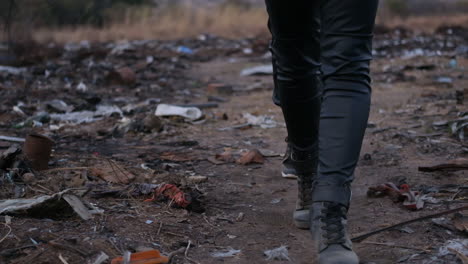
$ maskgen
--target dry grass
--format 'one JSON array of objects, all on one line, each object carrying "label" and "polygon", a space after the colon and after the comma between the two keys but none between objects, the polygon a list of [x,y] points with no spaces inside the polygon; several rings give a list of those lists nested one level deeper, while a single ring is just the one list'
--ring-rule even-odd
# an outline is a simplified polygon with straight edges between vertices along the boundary
[{"label": "dry grass", "polygon": [[[128,9],[113,20],[118,21],[103,28],[96,28],[84,26],[76,28],[44,29],[35,29],[31,34],[34,39],[40,42],[47,42],[52,41],[60,43],[73,42],[84,40],[95,41],[112,41],[124,39],[175,39],[196,36],[203,33],[209,33],[230,38],[249,37],[267,32],[267,15],[264,8],[258,7],[248,9],[237,6],[223,6],[208,9],[185,6],[180,6],[159,10],[150,8]],[[464,26],[468,25],[468,16],[464,14],[452,14],[448,16],[441,15],[421,16],[416,16],[405,18],[385,15],[381,13],[376,22],[391,27],[400,26],[421,32],[432,32],[441,25],[459,25]]]},{"label": "dry grass", "polygon": [[33,38],[41,42],[48,41],[53,41],[61,43],[65,42],[85,40],[96,41],[104,41],[124,39],[174,39],[186,37],[196,36],[203,33],[209,33],[222,36],[235,38],[240,37],[254,36],[260,33],[266,32],[267,14],[263,8],[255,8],[245,9],[234,6],[226,6],[213,9],[202,9],[186,7],[178,7],[160,11],[156,11],[149,9],[128,10],[125,14],[124,22],[114,23],[101,29],[83,26],[78,28],[44,29],[35,30],[33,34]]}]

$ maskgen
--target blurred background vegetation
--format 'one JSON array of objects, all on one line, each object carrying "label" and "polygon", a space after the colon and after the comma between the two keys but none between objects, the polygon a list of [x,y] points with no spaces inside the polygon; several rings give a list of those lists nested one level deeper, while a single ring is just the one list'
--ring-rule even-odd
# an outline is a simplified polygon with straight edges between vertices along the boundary
[{"label": "blurred background vegetation", "polygon": [[[148,38],[170,38],[194,35],[205,32],[234,37],[258,34],[265,31],[266,15],[263,0],[80,0],[0,0],[0,15],[2,30],[1,38],[10,36],[17,39],[30,38],[42,41],[66,41],[82,39],[98,40]],[[381,0],[378,23],[393,26],[407,25],[411,27],[419,27],[423,30],[427,27],[430,31],[436,24],[447,23],[464,24],[468,23],[468,0]]]}]

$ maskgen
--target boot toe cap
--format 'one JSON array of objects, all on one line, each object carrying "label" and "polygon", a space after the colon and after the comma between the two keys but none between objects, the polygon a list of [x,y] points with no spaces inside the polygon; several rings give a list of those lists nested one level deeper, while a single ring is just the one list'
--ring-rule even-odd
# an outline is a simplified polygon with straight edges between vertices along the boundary
[{"label": "boot toe cap", "polygon": [[318,263],[321,264],[359,264],[359,260],[358,257],[353,251],[343,247],[342,245],[334,244],[335,245],[331,245],[319,254],[319,259]]}]

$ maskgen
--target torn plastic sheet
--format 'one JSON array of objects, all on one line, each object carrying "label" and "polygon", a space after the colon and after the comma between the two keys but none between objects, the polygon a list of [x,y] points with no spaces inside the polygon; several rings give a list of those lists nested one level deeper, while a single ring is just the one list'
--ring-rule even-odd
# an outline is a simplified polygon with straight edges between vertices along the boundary
[{"label": "torn plastic sheet", "polygon": [[453,240],[446,241],[446,242],[443,246],[439,248],[439,251],[438,256],[440,257],[445,256],[450,254],[454,254],[454,252],[457,252],[463,255],[468,256],[468,239],[451,239]]},{"label": "torn plastic sheet", "polygon": [[249,113],[243,113],[243,118],[250,124],[255,126],[259,126],[264,129],[270,128],[274,128],[280,125],[279,124],[279,123],[275,121],[273,116],[264,115],[256,116]]},{"label": "torn plastic sheet", "polygon": [[288,251],[287,246],[284,246],[284,245],[277,248],[269,250],[265,250],[264,253],[267,257],[267,260],[277,260],[290,261],[290,259],[288,255]]},{"label": "torn plastic sheet", "polygon": [[75,213],[84,220],[88,220],[93,218],[93,214],[99,214],[104,212],[90,205],[85,205],[77,196],[67,193],[70,191],[66,190],[52,195],[44,195],[26,199],[18,199],[0,200],[0,214],[17,215],[26,215],[39,218],[62,218]]},{"label": "torn plastic sheet", "polygon": [[109,116],[115,113],[120,114],[118,115],[123,116],[123,112],[120,108],[116,106],[111,106],[101,105],[97,107],[96,111],[85,111],[73,112],[61,114],[51,114],[50,117],[53,120],[64,122],[68,122],[76,124],[89,123],[97,121]]},{"label": "torn plastic sheet", "polygon": [[232,248],[228,248],[228,249],[221,251],[219,251],[211,253],[211,256],[215,258],[221,258],[234,257],[241,253],[241,250],[237,250]]}]

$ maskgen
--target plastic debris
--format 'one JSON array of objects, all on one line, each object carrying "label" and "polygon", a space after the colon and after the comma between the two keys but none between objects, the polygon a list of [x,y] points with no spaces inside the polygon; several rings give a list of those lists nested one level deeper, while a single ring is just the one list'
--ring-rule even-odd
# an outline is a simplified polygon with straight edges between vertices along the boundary
[{"label": "plastic debris", "polygon": [[443,246],[439,248],[438,256],[440,257],[445,256],[450,254],[454,254],[454,252],[457,252],[463,255],[468,256],[468,239],[453,239],[445,242]]},{"label": "plastic debris", "polygon": [[241,253],[241,250],[237,250],[232,248],[228,248],[228,249],[221,251],[219,251],[211,253],[211,256],[215,258],[223,258],[234,257]]},{"label": "plastic debris", "polygon": [[180,46],[177,48],[177,52],[180,53],[187,54],[191,55],[195,53],[194,52],[191,48],[184,46]]},{"label": "plastic debris", "polygon": [[1,66],[0,64],[0,72],[3,72],[14,75],[19,75],[25,72],[26,72],[26,68],[19,68],[8,66]]},{"label": "plastic debris", "polygon": [[0,136],[0,140],[14,142],[25,142],[25,139],[23,138],[14,137],[4,136]]},{"label": "plastic debris", "polygon": [[115,113],[121,116],[123,115],[122,111],[118,106],[114,106],[98,105],[96,111],[85,111],[73,112],[61,114],[51,114],[50,117],[53,120],[64,122],[69,122],[75,124],[91,123],[102,119]]},{"label": "plastic debris", "polygon": [[128,258],[126,262],[125,257],[127,256],[118,257],[113,259],[111,263],[112,264],[158,264],[167,263],[169,262],[169,258],[165,256],[161,255],[161,253],[157,250],[151,250],[149,251],[141,252],[130,254],[129,258]]},{"label": "plastic debris", "polygon": [[159,104],[157,107],[155,114],[157,116],[179,116],[192,120],[196,120],[201,118],[202,116],[202,112],[199,108],[193,107],[182,107],[173,105],[163,104]]},{"label": "plastic debris", "polygon": [[450,133],[453,135],[458,137],[461,142],[465,139],[465,131],[468,130],[468,113],[464,113],[462,117],[452,120],[447,120],[439,121],[435,122],[432,124],[435,129],[445,129],[447,126],[450,130]]},{"label": "plastic debris", "polygon": [[110,53],[113,55],[120,55],[126,52],[134,51],[135,49],[134,45],[126,41],[120,43],[118,43],[114,45],[113,43],[113,47]]},{"label": "plastic debris", "polygon": [[265,129],[270,128],[274,128],[278,126],[278,123],[275,121],[273,116],[264,115],[256,116],[249,113],[244,113],[243,116],[244,119],[246,119],[247,123],[251,125],[258,126]]},{"label": "plastic debris", "polygon": [[266,260],[273,260],[286,261],[290,261],[290,259],[288,255],[288,251],[287,246],[284,246],[284,245],[277,248],[269,250],[265,250],[264,252],[264,256],[265,254],[267,258]]},{"label": "plastic debris", "polygon": [[73,109],[73,107],[69,105],[62,100],[54,99],[55,100],[48,101],[44,103],[49,111],[54,112],[62,113],[71,112]]},{"label": "plastic debris", "polygon": [[437,79],[436,77],[436,82],[439,83],[445,84],[449,84],[453,83],[453,79],[449,77],[438,77]]},{"label": "plastic debris", "polygon": [[63,217],[73,212],[80,216],[84,220],[88,220],[93,218],[93,214],[100,214],[104,211],[96,208],[89,208],[83,204],[83,203],[77,196],[67,193],[68,189],[59,193],[52,195],[44,195],[26,199],[20,199],[0,200],[0,214],[19,215],[25,214],[31,217],[46,218]]},{"label": "plastic debris", "polygon": [[80,82],[77,86],[76,88],[77,90],[82,92],[86,92],[88,89],[87,85],[82,82]]},{"label": "plastic debris", "polygon": [[367,196],[372,197],[378,197],[389,196],[394,203],[402,202],[405,207],[411,210],[418,210],[423,208],[424,204],[424,200],[422,195],[417,192],[411,190],[408,184],[403,184],[398,187],[392,183],[387,183],[373,187],[369,187],[367,194]]},{"label": "plastic debris", "polygon": [[109,259],[109,257],[106,253],[102,252],[94,259],[95,260],[89,263],[96,264],[101,264],[105,262]]},{"label": "plastic debris", "polygon": [[241,71],[240,76],[245,77],[245,76],[260,75],[272,75],[273,73],[273,66],[270,64],[266,65],[256,66],[255,67],[247,68]]}]

